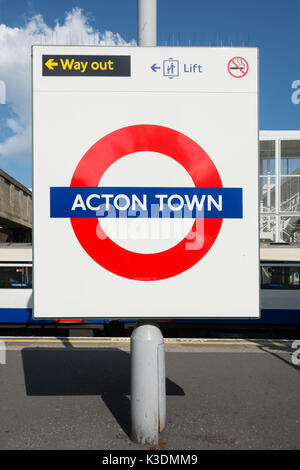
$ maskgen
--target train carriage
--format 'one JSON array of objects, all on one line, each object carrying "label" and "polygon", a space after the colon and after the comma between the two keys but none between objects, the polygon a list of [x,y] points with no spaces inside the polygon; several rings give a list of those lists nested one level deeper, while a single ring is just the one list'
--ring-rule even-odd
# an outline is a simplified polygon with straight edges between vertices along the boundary
[{"label": "train carriage", "polygon": [[[204,318],[200,320],[190,319],[175,320],[176,322],[226,324],[273,325],[280,324],[285,325],[300,324],[300,243],[292,244],[262,244],[260,251],[261,261],[261,286],[260,290],[261,314],[259,319],[235,319],[221,320]],[[103,325],[109,323],[109,319],[59,320],[52,319],[42,320],[35,320],[32,315],[32,244],[0,244],[0,326],[20,326],[24,325],[31,326],[35,325],[58,326],[58,323],[70,326],[75,324],[85,327],[103,328]],[[50,284],[49,289],[49,295],[52,295]],[[55,311],[52,315],[55,319]]]}]

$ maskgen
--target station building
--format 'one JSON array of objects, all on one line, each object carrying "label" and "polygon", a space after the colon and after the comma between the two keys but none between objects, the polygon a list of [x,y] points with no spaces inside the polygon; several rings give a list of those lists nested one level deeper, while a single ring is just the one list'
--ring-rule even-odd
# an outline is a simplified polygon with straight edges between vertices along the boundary
[{"label": "station building", "polygon": [[2,170],[0,168],[0,243],[11,242],[31,242],[32,236],[32,195],[31,191],[12,177]]},{"label": "station building", "polygon": [[300,242],[300,131],[287,131],[260,131],[259,135],[260,143],[259,178],[259,200],[260,222],[260,240],[279,243],[282,242]]}]

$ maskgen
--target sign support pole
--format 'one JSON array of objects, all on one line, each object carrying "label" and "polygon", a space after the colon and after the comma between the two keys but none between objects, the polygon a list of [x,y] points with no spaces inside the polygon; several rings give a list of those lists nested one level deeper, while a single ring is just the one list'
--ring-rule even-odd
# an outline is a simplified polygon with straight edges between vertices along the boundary
[{"label": "sign support pole", "polygon": [[[152,321],[138,321],[131,337],[131,426],[132,424],[131,436],[133,441],[142,444],[154,445],[158,443],[158,434],[164,429],[166,420],[166,389],[165,366],[165,355],[164,340],[161,332],[156,323]],[[156,46],[156,0],[138,0],[138,46]]]},{"label": "sign support pole", "polygon": [[138,0],[137,5],[138,16],[137,20],[138,24],[138,46],[157,46],[157,33],[156,29],[157,17],[157,0]]}]

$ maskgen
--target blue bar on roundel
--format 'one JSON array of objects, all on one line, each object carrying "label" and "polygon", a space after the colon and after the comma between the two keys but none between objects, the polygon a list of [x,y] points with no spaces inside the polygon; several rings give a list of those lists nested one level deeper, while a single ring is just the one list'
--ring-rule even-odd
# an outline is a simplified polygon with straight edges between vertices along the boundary
[{"label": "blue bar on roundel", "polygon": [[211,188],[177,187],[59,187],[50,187],[50,218],[118,218],[122,217],[133,218],[141,217],[146,218],[231,218],[235,219],[243,218],[243,188]]}]

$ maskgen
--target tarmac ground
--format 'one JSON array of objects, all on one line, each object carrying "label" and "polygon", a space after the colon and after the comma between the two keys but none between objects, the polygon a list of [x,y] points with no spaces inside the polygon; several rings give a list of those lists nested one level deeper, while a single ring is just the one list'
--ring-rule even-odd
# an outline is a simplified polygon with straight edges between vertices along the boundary
[{"label": "tarmac ground", "polygon": [[[300,450],[300,366],[292,363],[292,340],[210,340],[166,340],[166,358],[167,422],[165,430],[161,434],[157,450],[277,449]],[[128,450],[148,448],[130,442],[130,339],[58,338],[0,338],[6,345],[6,364],[0,364],[0,449],[28,449],[59,450],[63,449]]]}]

